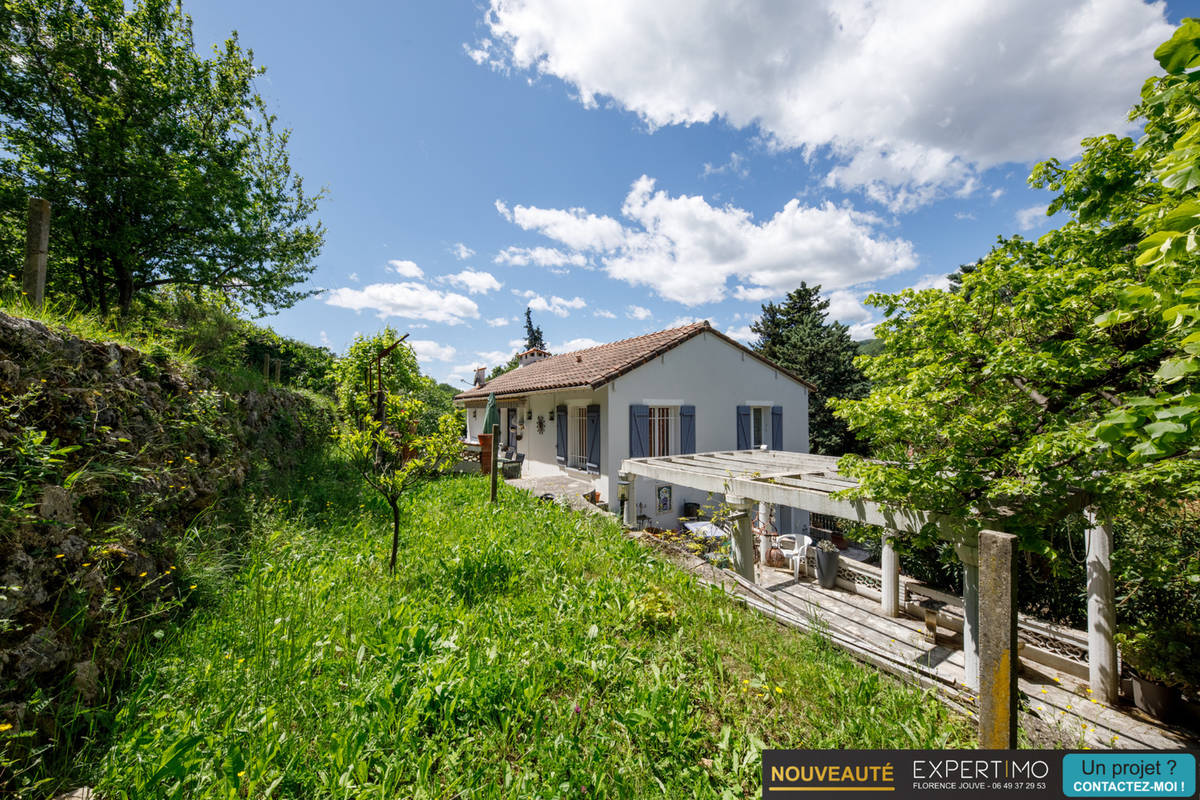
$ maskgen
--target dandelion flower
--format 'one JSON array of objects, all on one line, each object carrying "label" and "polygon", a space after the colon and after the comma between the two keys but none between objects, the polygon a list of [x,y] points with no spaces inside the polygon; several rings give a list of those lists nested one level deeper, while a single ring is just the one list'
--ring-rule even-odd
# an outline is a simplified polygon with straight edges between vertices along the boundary
[{"label": "dandelion flower", "polygon": [[8,731],[8,730],[12,729],[12,725],[8,723],[2,723],[0,726],[0,732]]},{"label": "dandelion flower", "polygon": [[245,776],[246,772],[245,770],[238,772],[237,775],[239,778]]},{"label": "dandelion flower", "polygon": [[65,554],[60,553],[55,556],[56,559],[60,559],[65,557]]},{"label": "dandelion flower", "polygon": [[139,578],[144,577],[148,574],[148,573],[144,571],[138,575]]}]

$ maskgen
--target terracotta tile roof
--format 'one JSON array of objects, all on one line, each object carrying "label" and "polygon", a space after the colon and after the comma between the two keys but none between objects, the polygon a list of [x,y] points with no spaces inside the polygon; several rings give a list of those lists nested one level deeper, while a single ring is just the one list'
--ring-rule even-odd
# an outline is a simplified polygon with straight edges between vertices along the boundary
[{"label": "terracotta tile roof", "polygon": [[564,354],[556,355],[498,376],[482,386],[457,394],[456,400],[486,399],[490,392],[498,397],[567,388],[596,388],[645,363],[701,333],[712,333],[811,388],[808,382],[782,369],[711,327],[707,320],[681,327],[661,331]]}]

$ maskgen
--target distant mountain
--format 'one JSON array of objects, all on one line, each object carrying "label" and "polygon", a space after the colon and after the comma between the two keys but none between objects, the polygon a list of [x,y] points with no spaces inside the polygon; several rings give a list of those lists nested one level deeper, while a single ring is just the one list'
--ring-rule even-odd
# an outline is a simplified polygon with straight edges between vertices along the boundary
[{"label": "distant mountain", "polygon": [[877,338],[873,338],[856,342],[859,355],[872,356],[876,355],[881,352],[883,348],[883,344],[881,340]]}]

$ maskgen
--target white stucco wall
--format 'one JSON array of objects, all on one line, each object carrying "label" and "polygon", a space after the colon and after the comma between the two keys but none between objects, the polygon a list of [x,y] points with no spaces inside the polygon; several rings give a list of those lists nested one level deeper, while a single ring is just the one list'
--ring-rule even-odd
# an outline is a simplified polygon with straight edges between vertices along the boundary
[{"label": "white stucco wall", "polygon": [[[798,382],[712,334],[703,333],[608,384],[610,408],[615,409],[605,434],[608,458],[614,458],[609,484],[601,493],[606,497],[617,497],[617,470],[622,459],[629,457],[629,406],[633,404],[652,405],[673,405],[688,404],[696,406],[696,452],[736,449],[736,408],[740,405],[782,406],[783,450],[808,453],[808,389]],[[684,502],[709,503],[706,493],[675,486],[672,491],[672,511],[659,514],[655,509],[656,482],[638,479],[633,503],[641,502],[652,526],[676,528]]]}]

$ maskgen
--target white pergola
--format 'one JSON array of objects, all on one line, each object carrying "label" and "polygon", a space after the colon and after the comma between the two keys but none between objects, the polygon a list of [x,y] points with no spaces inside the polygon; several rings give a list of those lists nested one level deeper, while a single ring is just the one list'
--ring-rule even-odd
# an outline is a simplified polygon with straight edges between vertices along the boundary
[{"label": "white pergola", "polygon": [[[978,537],[962,535],[961,521],[936,513],[900,508],[867,500],[840,497],[839,493],[860,484],[838,472],[838,458],[783,451],[748,450],[716,452],[623,460],[619,477],[630,484],[630,497],[638,477],[722,495],[735,510],[731,539],[734,568],[747,580],[754,581],[753,542],[749,510],[757,502],[763,519],[769,505],[786,506],[885,528],[881,562],[882,585],[882,614],[895,617],[899,612],[899,563],[887,531],[916,531],[932,523],[944,538],[952,542],[963,565],[964,650],[967,682],[972,689],[979,690],[980,578]],[[1088,661],[1090,685],[1095,699],[1112,704],[1117,696],[1114,589],[1110,571],[1111,531],[1106,525],[1093,523],[1088,535]],[[1015,607],[1010,620],[987,619],[991,609],[984,609],[985,625],[1015,625]],[[625,524],[633,528],[633,503],[626,503]]]}]

